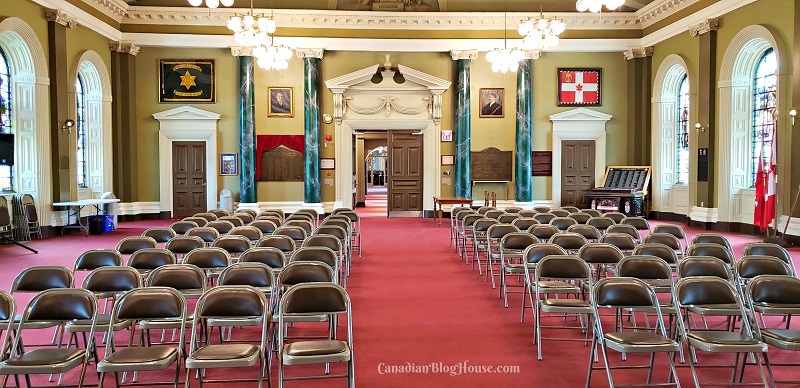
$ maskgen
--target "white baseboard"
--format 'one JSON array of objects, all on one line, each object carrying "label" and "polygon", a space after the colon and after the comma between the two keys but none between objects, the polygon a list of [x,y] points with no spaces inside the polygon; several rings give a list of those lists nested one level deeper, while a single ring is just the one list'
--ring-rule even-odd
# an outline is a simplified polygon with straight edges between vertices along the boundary
[{"label": "white baseboard", "polygon": [[690,220],[694,221],[715,223],[718,222],[719,212],[719,208],[710,208],[694,206],[689,214]]},{"label": "white baseboard", "polygon": [[153,202],[135,202],[127,203],[121,202],[116,204],[117,206],[117,215],[130,215],[147,214],[160,213],[160,202],[155,201]]}]

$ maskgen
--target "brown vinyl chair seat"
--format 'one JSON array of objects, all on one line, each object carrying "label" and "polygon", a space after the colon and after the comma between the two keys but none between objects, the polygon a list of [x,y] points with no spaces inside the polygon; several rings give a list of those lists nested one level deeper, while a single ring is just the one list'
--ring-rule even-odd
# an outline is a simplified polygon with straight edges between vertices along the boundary
[{"label": "brown vinyl chair seat", "polygon": [[782,349],[800,351],[800,330],[774,329],[761,329],[762,340],[767,343]]},{"label": "brown vinyl chair seat", "polygon": [[615,343],[620,345],[624,345],[625,352],[636,352],[636,348],[640,347],[642,352],[652,352],[654,347],[659,348],[664,347],[663,351],[679,351],[679,346],[675,341],[653,332],[641,331],[630,331],[628,332],[621,332],[605,333],[604,338],[609,341],[608,345],[613,348]]},{"label": "brown vinyl chair seat", "polygon": [[[71,332],[89,332],[90,330],[92,321],[87,319],[83,319],[81,320],[76,320],[68,322],[64,327],[64,331],[68,333]],[[111,324],[111,314],[100,313],[96,315],[96,325],[98,328],[105,329]],[[128,328],[131,324],[131,321],[125,320],[117,320],[113,326],[113,330],[117,331]]]},{"label": "brown vinyl chair seat", "polygon": [[346,342],[337,340],[316,340],[314,341],[307,341],[292,343],[285,346],[284,349],[285,354],[292,356],[313,356],[333,354],[346,352],[348,350]]},{"label": "brown vinyl chair seat", "polygon": [[247,344],[226,344],[222,345],[211,345],[205,346],[194,353],[191,358],[187,359],[187,362],[194,362],[206,360],[233,359],[237,360],[246,359],[252,359],[254,363],[258,359],[259,350],[258,346]]},{"label": "brown vinyl chair seat", "polygon": [[687,337],[691,344],[705,351],[714,352],[722,345],[726,346],[725,352],[730,352],[734,351],[743,352],[766,352],[767,348],[766,344],[749,336],[737,332],[721,331],[717,331],[696,330],[687,333]]},{"label": "brown vinyl chair seat", "polygon": [[42,369],[39,371],[31,371],[30,374],[43,373],[49,373],[51,368],[62,367],[70,368],[78,365],[82,362],[81,358],[85,353],[85,349],[71,348],[51,348],[49,349],[36,349],[30,350],[17,357],[13,357],[0,364],[0,369],[4,369],[8,367],[22,366],[27,367],[39,365]]},{"label": "brown vinyl chair seat", "polygon": [[571,299],[561,298],[559,299],[549,298],[541,301],[542,311],[549,312],[569,312],[592,313],[591,305],[587,302],[581,299]]},{"label": "brown vinyl chair seat", "polygon": [[158,346],[151,346],[147,347],[131,347],[118,349],[112,354],[98,363],[98,369],[107,372],[129,371],[131,366],[136,366],[136,370],[159,370],[164,369],[177,360],[178,354],[176,347]]}]

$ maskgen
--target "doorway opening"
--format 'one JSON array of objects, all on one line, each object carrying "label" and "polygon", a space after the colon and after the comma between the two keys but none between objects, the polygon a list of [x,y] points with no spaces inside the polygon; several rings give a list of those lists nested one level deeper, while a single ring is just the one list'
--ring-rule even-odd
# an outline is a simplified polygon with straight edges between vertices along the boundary
[{"label": "doorway opening", "polygon": [[366,183],[365,202],[365,206],[368,212],[378,215],[385,216],[387,213],[387,198],[388,194],[387,179],[388,178],[386,166],[388,150],[387,146],[384,144],[370,150],[366,155],[364,162],[366,174],[364,178]]}]

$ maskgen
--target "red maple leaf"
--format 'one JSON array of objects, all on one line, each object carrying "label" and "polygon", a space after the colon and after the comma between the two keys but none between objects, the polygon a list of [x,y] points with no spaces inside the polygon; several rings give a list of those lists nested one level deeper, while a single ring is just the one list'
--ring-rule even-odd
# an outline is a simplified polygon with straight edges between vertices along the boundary
[{"label": "red maple leaf", "polygon": [[576,87],[577,92],[578,91],[582,91],[583,87],[582,84],[578,84]]}]

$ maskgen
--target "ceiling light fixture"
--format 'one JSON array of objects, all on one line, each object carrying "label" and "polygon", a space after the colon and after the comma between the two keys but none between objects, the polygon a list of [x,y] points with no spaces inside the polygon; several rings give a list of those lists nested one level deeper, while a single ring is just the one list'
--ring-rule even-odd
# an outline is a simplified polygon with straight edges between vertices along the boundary
[{"label": "ceiling light fixture", "polygon": [[[229,7],[233,5],[234,0],[205,0],[205,3],[208,8],[217,8],[221,5],[225,7]],[[188,0],[189,4],[196,7],[203,4],[203,0]]]},{"label": "ceiling light fixture", "polygon": [[271,16],[261,15],[255,15],[253,9],[253,1],[251,0],[249,13],[242,15],[236,15],[227,21],[227,27],[234,32],[234,38],[239,45],[253,48],[252,54],[257,60],[258,66],[267,70],[273,69],[278,70],[282,70],[288,68],[288,61],[292,55],[292,50],[282,45],[275,45],[273,33],[275,33],[277,26],[272,14],[275,10],[271,11]]},{"label": "ceiling light fixture", "polygon": [[523,48],[530,50],[541,50],[555,48],[559,43],[559,35],[566,30],[566,25],[561,19],[554,17],[545,18],[543,15],[542,2],[540,2],[540,13],[539,17],[534,17],[519,24],[518,29],[519,34],[523,36]]},{"label": "ceiling light fixture", "polygon": [[608,10],[615,10],[624,5],[625,0],[577,0],[576,5],[577,11],[582,12],[589,11],[593,13],[599,13],[604,5]]},{"label": "ceiling light fixture", "polygon": [[504,43],[503,48],[497,48],[487,51],[486,58],[491,64],[492,71],[505,73],[509,71],[516,72],[519,67],[519,62],[523,59],[525,55],[523,51],[517,48],[508,49],[507,44],[507,20],[506,15],[507,11],[504,11]]}]

